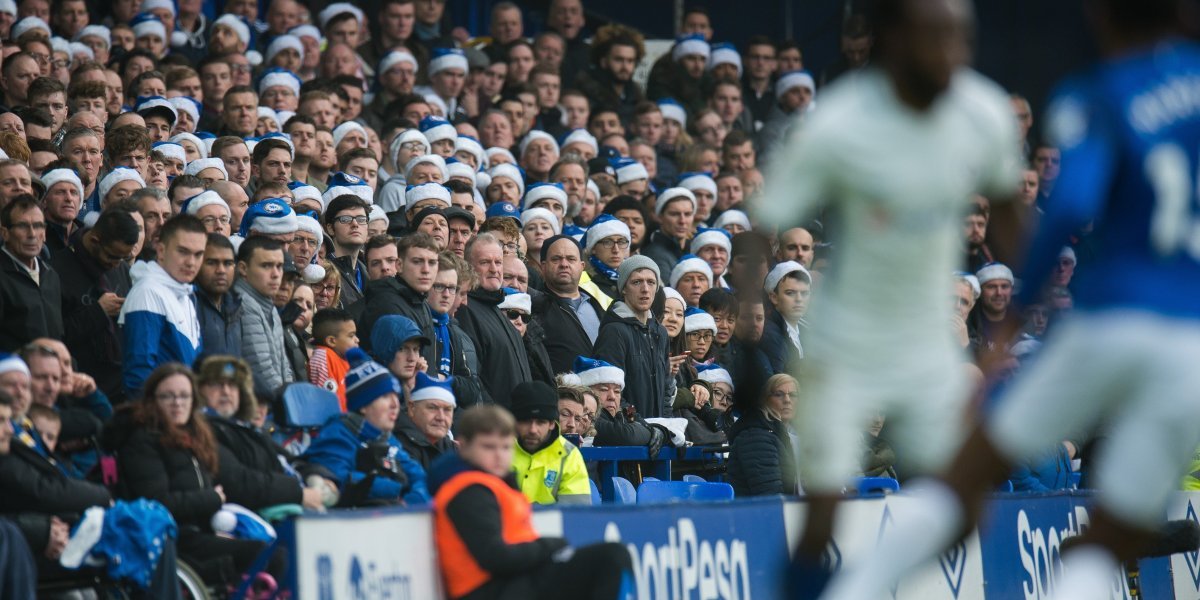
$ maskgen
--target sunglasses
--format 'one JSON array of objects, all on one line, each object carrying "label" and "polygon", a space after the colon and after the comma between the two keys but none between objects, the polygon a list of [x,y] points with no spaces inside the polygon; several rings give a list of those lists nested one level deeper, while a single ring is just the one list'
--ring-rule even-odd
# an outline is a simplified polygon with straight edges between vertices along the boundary
[{"label": "sunglasses", "polygon": [[509,320],[515,320],[519,318],[523,323],[527,324],[530,322],[531,316],[516,310],[506,310],[505,313]]}]

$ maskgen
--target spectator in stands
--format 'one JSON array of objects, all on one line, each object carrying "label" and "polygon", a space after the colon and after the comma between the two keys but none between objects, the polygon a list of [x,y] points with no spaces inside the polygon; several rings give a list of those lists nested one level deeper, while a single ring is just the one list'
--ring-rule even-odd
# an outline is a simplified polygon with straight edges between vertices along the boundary
[{"label": "spectator in stands", "polygon": [[748,40],[742,55],[745,63],[743,78],[744,101],[754,121],[754,132],[759,131],[763,125],[775,99],[771,82],[776,66],[776,52],[774,44],[766,36],[756,35]]},{"label": "spectator in stands", "polygon": [[765,323],[759,347],[769,359],[774,373],[787,373],[790,366],[805,357],[800,336],[801,329],[807,327],[804,317],[807,311],[812,279],[808,271],[797,262],[788,261],[777,264],[767,276],[764,289],[774,309]]},{"label": "spectator in stands", "polygon": [[13,350],[38,337],[62,338],[65,333],[61,308],[62,285],[58,274],[41,255],[46,236],[46,222],[41,209],[31,196],[17,196],[0,211],[0,234],[4,240],[4,258],[0,260],[0,319],[0,349]]},{"label": "spectator in stands", "polygon": [[[628,225],[612,214],[601,214],[590,226],[583,239],[587,262],[579,281],[579,288],[593,297],[605,311],[612,302],[620,297],[616,284],[620,265],[630,254],[632,236]],[[641,219],[639,209],[631,209],[627,212],[639,214],[637,218]]]},{"label": "spectator in stands", "polygon": [[740,407],[742,416],[729,430],[730,447],[728,475],[737,497],[785,494],[794,495],[799,489],[797,465],[786,423],[797,397],[798,383],[792,376],[780,372],[766,381],[764,396],[749,398],[739,396],[736,405]]},{"label": "spectator in stands", "polygon": [[[574,435],[590,437],[595,412],[598,408],[598,404],[595,399],[595,393],[588,388],[583,388],[576,385],[561,385],[557,387],[558,399],[558,421],[562,435]],[[592,398],[592,404],[589,408],[587,397]],[[592,441],[589,440],[582,445],[587,445]]]},{"label": "spectator in stands", "polygon": [[631,122],[636,104],[643,99],[642,90],[632,78],[635,68],[645,55],[644,43],[642,34],[623,25],[611,24],[600,28],[592,40],[589,69],[576,75],[574,86],[584,92],[597,106],[616,111],[622,122]]},{"label": "spectator in stands", "polygon": [[202,353],[206,355],[227,355],[240,357],[242,353],[242,330],[241,319],[242,305],[239,296],[232,291],[236,269],[235,251],[229,237],[209,232],[203,261],[196,278],[195,302],[201,331]]},{"label": "spectator in stands", "polygon": [[811,269],[814,257],[814,240],[812,234],[806,229],[797,227],[788,230],[780,234],[778,246],[775,257],[778,262],[794,261],[807,269]]},{"label": "spectator in stands", "polygon": [[1015,279],[1010,268],[1000,263],[990,263],[975,273],[981,288],[979,301],[973,311],[968,324],[971,336],[980,340],[979,352],[1007,352],[1008,348],[998,346],[996,341],[1008,338],[1004,333],[1005,329],[1019,330],[1022,324],[1021,314],[1012,307],[1013,286]]},{"label": "spectator in stands", "polygon": [[307,509],[320,510],[324,508],[321,488],[305,488],[287,465],[286,454],[270,437],[253,425],[258,417],[250,369],[246,362],[230,356],[207,357],[197,368],[197,386],[205,417],[212,429],[218,446],[219,466],[217,480],[226,492],[229,501],[256,510],[280,504],[301,504]]},{"label": "spectator in stands", "polygon": [[655,262],[641,255],[624,260],[619,270],[618,288],[623,292],[622,300],[613,303],[604,317],[595,347],[595,357],[623,370],[626,376],[622,395],[624,400],[636,407],[638,413],[648,417],[662,417],[673,399],[668,352],[669,341],[666,330],[652,317],[651,306],[660,287],[660,272]]},{"label": "spectator in stands", "polygon": [[724,403],[733,397],[733,379],[728,371],[715,364],[699,366],[696,382],[703,382],[711,392],[709,398],[713,401],[701,400],[699,395],[678,393],[674,404],[672,416],[683,418],[687,420],[685,435],[688,441],[698,445],[720,445],[727,442],[726,432],[722,430],[724,410],[716,405],[718,394]]},{"label": "spectator in stands", "polygon": [[866,16],[862,13],[849,15],[843,23],[840,38],[840,60],[822,73],[821,81],[823,86],[833,82],[837,77],[852,71],[864,68],[869,63],[874,40],[872,32]]},{"label": "spectator in stands", "polygon": [[541,249],[542,272],[546,293],[537,295],[533,300],[533,317],[544,330],[551,333],[544,342],[554,374],[568,372],[571,368],[574,357],[591,355],[604,312],[603,306],[586,291],[580,288],[580,277],[584,267],[579,245],[571,236],[559,235],[546,240]]},{"label": "spectator in stands", "polygon": [[1062,249],[1059,255],[1058,262],[1052,274],[1050,284],[1051,286],[1067,288],[1070,287],[1077,262],[1076,253],[1073,248],[1067,246]]},{"label": "spectator in stands", "polygon": [[129,214],[121,211],[105,211],[93,226],[67,248],[57,253],[51,263],[61,278],[65,343],[75,350],[80,370],[96,378],[102,390],[111,397],[119,399],[125,396],[121,376],[122,348],[115,320],[130,289],[129,266],[126,262],[138,240],[138,225]]},{"label": "spectator in stands", "polygon": [[429,501],[425,480],[425,471],[404,450],[392,432],[399,414],[400,383],[381,365],[373,361],[360,349],[352,349],[347,357],[352,367],[346,378],[347,413],[333,416],[322,428],[303,458],[331,474],[341,490],[340,506],[361,506],[375,503],[421,505]]},{"label": "spectator in stands", "polygon": [[285,352],[283,325],[279,312],[274,308],[273,299],[281,284],[283,276],[284,255],[283,246],[277,241],[260,237],[252,237],[243,242],[239,248],[237,258],[237,278],[232,289],[241,302],[242,355],[256,375],[254,382],[258,393],[267,396],[283,385],[296,379]]},{"label": "spectator in stands", "polygon": [[453,390],[453,378],[446,380],[436,380],[421,372],[417,372],[415,384],[406,399],[406,408],[397,419],[395,434],[406,452],[427,471],[437,458],[455,451],[457,447],[450,433],[457,404]]},{"label": "spectator in stands", "polygon": [[358,260],[362,247],[366,244],[368,237],[368,215],[370,208],[362,199],[352,195],[341,195],[331,200],[323,217],[326,235],[331,242],[332,250],[328,257],[341,275],[340,288],[341,307],[346,308],[353,304],[363,297],[363,292],[367,280],[365,270]]},{"label": "spectator in stands", "polygon": [[469,300],[464,310],[457,313],[458,320],[480,354],[480,378],[492,399],[499,405],[511,406],[511,391],[517,384],[531,380],[530,362],[520,335],[497,306],[503,301],[502,278],[503,246],[494,234],[481,233],[469,243],[466,254],[480,279],[479,287],[468,294]]},{"label": "spectator in stands", "polygon": [[[365,305],[359,324],[362,331],[371,332],[375,322],[385,315],[398,314],[413,320],[427,339],[434,340],[434,325],[425,301],[432,288],[438,272],[439,249],[434,239],[424,232],[415,232],[401,238],[396,244],[399,258],[398,273],[393,277],[371,282],[366,286]],[[441,351],[435,342],[427,346],[422,353],[428,366],[437,364]],[[363,344],[366,348],[371,349],[370,344]]]},{"label": "spectator in stands", "polygon": [[309,382],[335,393],[338,397],[344,412],[346,407],[345,384],[345,377],[349,370],[349,364],[344,356],[351,348],[360,347],[356,324],[348,311],[334,308],[325,308],[317,311],[312,319],[313,350],[308,365],[307,377]]},{"label": "spectator in stands", "polygon": [[671,188],[658,195],[654,205],[655,211],[660,227],[649,236],[649,240],[640,246],[639,250],[642,255],[652,259],[660,272],[669,273],[684,256],[686,245],[694,228],[694,219],[697,205],[694,193],[683,188]]},{"label": "spectator in stands", "polygon": [[[688,307],[697,307],[701,296],[712,287],[714,278],[713,271],[707,262],[694,254],[684,254],[670,272],[670,286],[678,291],[683,297]],[[702,238],[701,243],[705,242]]]},{"label": "spectator in stands", "polygon": [[969,212],[964,218],[964,223],[963,227],[966,246],[966,257],[967,271],[974,273],[989,263],[994,262],[994,258],[986,243],[989,215],[986,205],[978,202],[972,204]]},{"label": "spectator in stands", "polygon": [[560,538],[540,538],[533,528],[528,500],[515,490],[512,478],[514,419],[499,407],[477,407],[465,413],[460,424],[460,454],[440,460],[432,473],[439,565],[450,598],[549,597],[577,594],[582,589],[586,598],[608,600],[631,594],[633,578],[628,550],[620,544],[604,544],[572,549]]},{"label": "spectator in stands", "polygon": [[[265,542],[224,537],[213,534],[210,523],[213,516],[227,501],[223,487],[215,482],[220,466],[218,444],[203,412],[192,372],[181,364],[167,363],[156,368],[145,380],[145,394],[106,429],[106,448],[117,453],[121,495],[127,498],[145,497],[160,502],[170,511],[178,526],[178,552],[188,563],[201,572],[218,575],[213,583],[233,584],[253,564],[265,547]],[[285,567],[282,553],[275,553],[266,569],[276,577],[282,576]]]},{"label": "spectator in stands", "polygon": [[550,30],[560,35],[565,44],[564,52],[560,69],[563,78],[562,83],[564,89],[572,87],[577,76],[588,69],[590,47],[582,35],[586,22],[582,0],[552,0],[548,9],[547,24]]},{"label": "spectator in stands", "polygon": [[538,504],[591,504],[590,486],[586,467],[578,448],[562,437],[558,421],[558,400],[553,388],[539,380],[518,385],[513,392],[513,414],[516,424],[517,446],[514,453],[513,464],[519,488],[529,501]]},{"label": "spectator in stands", "polygon": [[380,364],[384,364],[397,380],[403,393],[407,393],[415,386],[416,374],[427,370],[428,366],[421,354],[423,347],[427,346],[430,342],[411,319],[398,315],[388,315],[378,320],[371,331],[372,345],[372,355]]},{"label": "spectator in stands", "polygon": [[577,357],[574,370],[579,377],[582,385],[596,394],[598,401],[598,410],[593,423],[595,430],[594,446],[648,446],[655,456],[665,441],[664,431],[648,425],[633,405],[622,400],[622,394],[625,383],[625,371],[603,360],[584,357]]},{"label": "spectator in stands", "polygon": [[1043,143],[1037,145],[1034,149],[1032,159],[1033,164],[1038,174],[1039,181],[1038,188],[1039,197],[1036,204],[1043,205],[1050,196],[1061,169],[1061,151],[1056,147]]},{"label": "spectator in stands", "polygon": [[133,286],[122,307],[118,322],[123,326],[124,380],[127,395],[132,398],[138,397],[146,377],[161,364],[172,362],[191,365],[201,350],[201,333],[195,305],[191,298],[193,292],[192,283],[202,266],[207,244],[207,232],[200,220],[190,215],[179,215],[168,220],[161,228],[156,247],[157,261],[136,263],[131,270]]},{"label": "spectator in stands", "polygon": [[815,82],[809,72],[801,70],[781,74],[776,81],[774,90],[775,102],[766,116],[763,127],[758,132],[757,146],[761,160],[765,161],[776,148],[785,140],[802,115],[812,108],[816,90]]}]

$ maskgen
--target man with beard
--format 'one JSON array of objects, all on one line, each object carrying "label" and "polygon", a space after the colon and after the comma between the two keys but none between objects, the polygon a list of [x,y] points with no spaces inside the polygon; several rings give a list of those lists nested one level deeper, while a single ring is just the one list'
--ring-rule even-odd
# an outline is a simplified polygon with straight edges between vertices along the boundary
[{"label": "man with beard", "polygon": [[240,317],[241,301],[231,290],[233,284],[236,264],[234,249],[228,237],[217,234],[208,234],[203,261],[196,279],[196,307],[201,330],[201,346],[205,355],[224,355],[240,357],[242,353],[241,338],[242,329]]}]

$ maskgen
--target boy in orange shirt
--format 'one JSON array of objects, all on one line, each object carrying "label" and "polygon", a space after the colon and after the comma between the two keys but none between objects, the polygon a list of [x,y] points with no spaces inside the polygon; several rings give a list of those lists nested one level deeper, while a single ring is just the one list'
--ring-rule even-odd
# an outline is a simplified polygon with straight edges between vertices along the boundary
[{"label": "boy in orange shirt", "polygon": [[343,413],[346,409],[346,400],[344,381],[350,367],[345,357],[346,351],[359,345],[355,322],[347,311],[340,309],[327,308],[317,311],[312,322],[314,349],[309,361],[309,378],[310,382],[337,394]]}]

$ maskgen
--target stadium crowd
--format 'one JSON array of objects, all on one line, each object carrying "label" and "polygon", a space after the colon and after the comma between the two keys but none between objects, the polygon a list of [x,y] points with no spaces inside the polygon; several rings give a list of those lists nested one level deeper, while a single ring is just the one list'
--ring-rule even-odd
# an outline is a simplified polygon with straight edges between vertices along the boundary
[{"label": "stadium crowd", "polygon": [[[162,502],[178,525],[177,553],[209,580],[232,582],[254,562],[264,543],[215,533],[211,519],[229,503],[256,510],[293,503],[308,510],[388,504],[438,504],[438,458],[456,452],[457,418],[477,405],[499,405],[515,417],[514,485],[533,503],[591,503],[589,475],[578,446],[729,445],[728,477],[738,496],[799,493],[804,483],[790,421],[801,386],[788,367],[801,360],[810,292],[837,261],[836,215],[792,229],[755,221],[753,206],[764,184],[762,167],[818,101],[818,88],[869,63],[872,37],[864,17],[850,17],[842,27],[840,60],[812,74],[795,42],[755,36],[738,48],[724,42],[703,8],[687,9],[675,44],[652,64],[644,87],[633,78],[647,51],[641,32],[615,23],[589,29],[581,0],[551,0],[544,30],[529,38],[522,9],[507,1],[492,5],[487,33],[451,28],[445,0],[378,0],[350,3],[230,0],[214,20],[201,0],[19,0],[0,0],[2,51],[0,128],[0,418],[0,510],[18,525],[44,573],[60,558],[78,515],[119,498]],[[1003,324],[1019,322],[1026,333],[1007,353],[1013,371],[1070,303],[1072,268],[1088,254],[1086,235],[1064,251],[1045,303],[1016,311],[1011,302],[1015,279],[989,234],[989,202],[981,197],[963,221],[963,273],[946,275],[957,313],[944,333],[958,338],[966,370],[992,349]],[[279,425],[280,390],[300,381],[335,393],[342,411],[315,432],[298,435]],[[1032,218],[1057,178],[1057,149],[1023,139],[1027,165],[1020,203]],[[1082,441],[1068,441],[1053,455],[1026,465],[1012,479],[1019,490],[1064,488]],[[862,473],[903,478],[903,460],[887,444],[887,424],[880,419],[863,431]],[[1014,94],[1011,105],[1025,137],[1034,119],[1028,102]],[[524,562],[549,560],[549,543]],[[275,555],[267,570],[281,576],[284,560]]]}]

